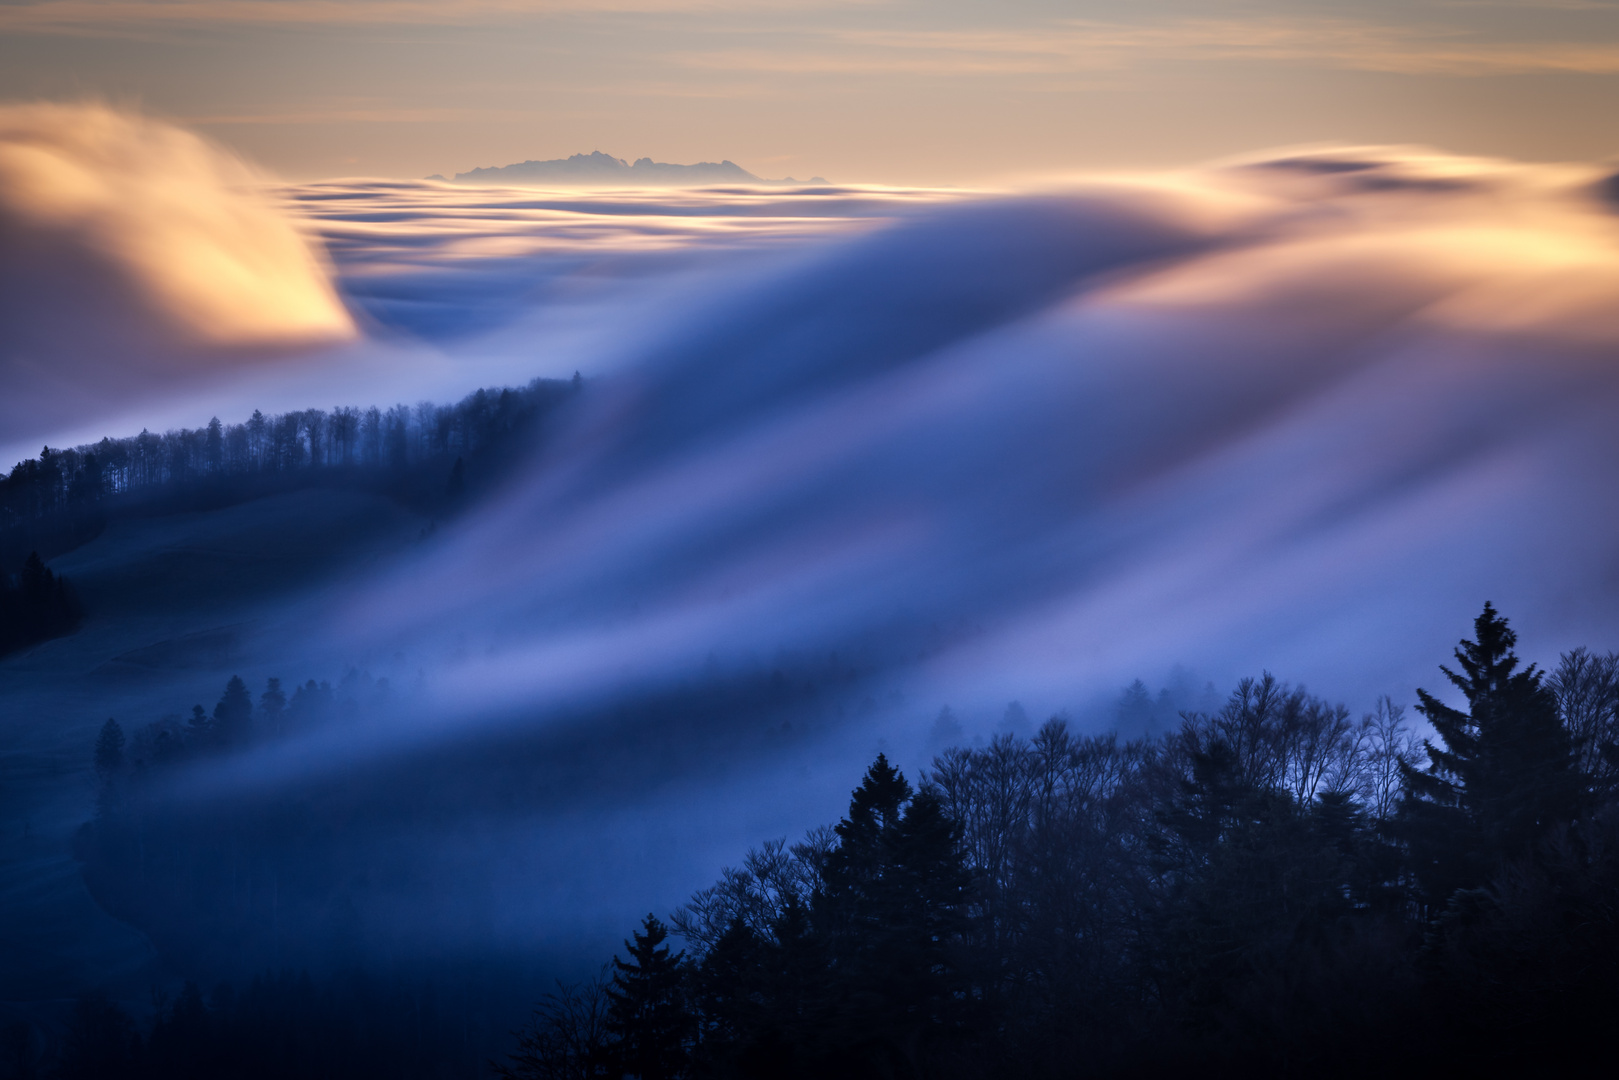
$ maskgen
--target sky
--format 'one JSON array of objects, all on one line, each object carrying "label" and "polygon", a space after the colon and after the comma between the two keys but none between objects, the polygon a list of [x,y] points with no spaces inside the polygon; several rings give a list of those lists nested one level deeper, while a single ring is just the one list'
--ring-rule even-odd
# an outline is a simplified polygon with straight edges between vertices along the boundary
[{"label": "sky", "polygon": [[1619,4],[1602,0],[1198,0],[1141,0],[1128,4],[1074,0],[266,0],[0,0],[0,101],[95,99],[169,118],[225,144],[289,180],[352,176],[415,177],[592,151],[678,162],[730,159],[765,177],[822,175],[836,182],[971,184],[1032,178],[1077,169],[1155,167],[1304,142],[1411,144],[1526,160],[1599,160],[1619,151]]}]

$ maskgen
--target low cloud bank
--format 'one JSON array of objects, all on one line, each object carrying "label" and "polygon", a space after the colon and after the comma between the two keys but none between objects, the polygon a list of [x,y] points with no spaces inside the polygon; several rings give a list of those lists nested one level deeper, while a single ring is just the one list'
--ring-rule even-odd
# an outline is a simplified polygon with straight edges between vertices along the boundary
[{"label": "low cloud bank", "polygon": [[307,656],[395,663],[415,688],[379,729],[331,728],[209,774],[199,798],[310,782],[338,785],[381,806],[401,791],[442,825],[427,835],[404,810],[376,817],[432,881],[489,882],[483,913],[414,885],[373,901],[397,937],[427,947],[486,934],[526,947],[599,937],[707,881],[746,844],[835,817],[852,782],[880,747],[912,771],[950,739],[970,740],[1067,710],[1078,727],[1106,726],[1123,686],[1182,664],[1219,688],[1267,668],[1355,709],[1426,684],[1486,598],[1511,615],[1533,659],[1579,643],[1619,645],[1619,580],[1612,574],[1619,400],[1619,229],[1598,173],[1385,151],[1302,154],[1024,196],[964,198],[920,208],[688,291],[688,303],[635,331],[614,372],[588,381],[571,422],[552,429],[504,491],[293,630]]},{"label": "low cloud bank", "polygon": [[234,157],[189,133],[155,120],[99,105],[32,104],[0,107],[0,316],[6,328],[0,358],[8,393],[0,401],[0,427],[12,438],[80,419],[128,396],[148,394],[189,375],[241,364],[250,357],[352,338],[356,328],[329,279],[319,248],[300,231],[263,180]]},{"label": "low cloud bank", "polygon": [[1181,659],[1224,679],[1265,665],[1351,694],[1400,689],[1427,670],[1457,624],[1488,596],[1550,635],[1612,634],[1604,537],[1619,520],[1619,503],[1603,479],[1619,451],[1609,418],[1619,401],[1617,234],[1594,173],[1383,151],[1305,154],[1036,197],[970,200],[834,247],[812,260],[707,301],[594,393],[594,411],[532,463],[527,482],[451,537],[430,558],[353,602],[347,631],[406,645],[437,671],[457,707],[502,716],[618,695],[628,683],[661,686],[712,659],[867,652],[926,713],[947,701],[984,705],[1021,695],[1054,710]]},{"label": "low cloud bank", "polygon": [[[363,844],[398,853],[421,873],[356,902],[370,925],[423,949],[603,939],[708,880],[747,843],[829,819],[878,747],[912,770],[943,744],[1069,710],[1077,725],[1104,725],[1123,686],[1181,664],[1220,687],[1266,668],[1356,708],[1426,683],[1486,598],[1511,616],[1532,659],[1577,644],[1619,646],[1618,526],[1619,223],[1602,173],[1381,150],[1279,155],[1185,173],[1076,183],[1033,196],[832,194],[527,195],[422,184],[310,185],[297,190],[333,246],[340,277],[382,326],[414,329],[456,363],[499,345],[510,364],[581,366],[588,376],[576,413],[549,426],[505,488],[368,578],[307,594],[242,668],[249,681],[341,674],[321,665],[366,664],[409,687],[377,725],[334,725],[190,778],[192,798],[225,800],[325,784],[373,812]],[[563,292],[532,291],[542,269],[552,284],[606,281],[567,353],[532,326]],[[693,270],[673,302],[629,304],[621,285]],[[480,898],[446,897],[445,881]]]}]

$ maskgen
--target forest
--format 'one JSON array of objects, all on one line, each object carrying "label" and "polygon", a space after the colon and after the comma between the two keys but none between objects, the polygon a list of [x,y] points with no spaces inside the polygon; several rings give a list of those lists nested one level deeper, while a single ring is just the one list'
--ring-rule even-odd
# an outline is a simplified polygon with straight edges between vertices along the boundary
[{"label": "forest", "polygon": [[64,449],[43,448],[39,456],[22,461],[0,480],[0,656],[73,632],[86,612],[70,583],[56,576],[45,562],[95,538],[117,517],[215,509],[274,493],[315,485],[376,489],[436,520],[455,512],[503,474],[517,455],[516,440],[534,438],[542,420],[583,386],[578,376],[569,381],[536,379],[524,387],[477,391],[451,406],[422,403],[415,407],[310,409],[269,416],[256,409],[244,423],[224,425],[215,417],[206,427],[137,435]]},{"label": "forest", "polygon": [[0,480],[0,567],[20,564],[28,551],[48,560],[94,538],[116,515],[165,513],[216,508],[301,486],[345,484],[375,488],[429,512],[438,512],[494,478],[510,460],[515,442],[583,386],[577,374],[572,380],[536,379],[523,387],[477,390],[456,404],[299,410],[268,416],[256,409],[244,423],[224,424],[214,417],[205,427],[114,438],[70,448],[44,447],[38,457],[22,461]]},{"label": "forest", "polygon": [[[1181,713],[1179,725],[1160,735],[1079,734],[1054,717],[1029,739],[1014,733],[940,753],[912,782],[880,754],[853,791],[846,816],[794,843],[766,842],[665,918],[650,913],[594,979],[556,983],[497,1061],[469,1062],[454,1017],[479,1010],[477,978],[412,984],[341,966],[314,973],[266,967],[239,991],[186,986],[142,1032],[119,1004],[91,996],[79,1001],[56,1075],[67,1077],[426,1076],[496,1074],[510,1079],[824,1077],[890,1078],[1152,1076],[1188,1071],[1253,1076],[1358,1075],[1376,1069],[1547,1071],[1605,1050],[1619,972],[1619,655],[1575,649],[1548,672],[1520,662],[1508,620],[1487,604],[1442,672],[1456,707],[1419,689],[1421,729],[1389,698],[1361,717],[1266,674],[1241,682],[1218,708]],[[262,902],[271,867],[318,877],[325,870],[288,861],[309,836],[346,827],[296,795],[230,819],[189,816],[152,798],[163,770],[357,715],[390,689],[354,672],[343,686],[267,684],[257,700],[234,678],[216,706],[127,733],[109,719],[92,750],[102,793],[77,842],[87,881],[101,903],[151,932],[176,970],[207,967],[163,913],[219,911],[228,937],[274,932],[274,910]],[[252,872],[236,857],[274,818],[284,824]],[[1140,706],[1138,685],[1120,701],[1121,715]]]}]

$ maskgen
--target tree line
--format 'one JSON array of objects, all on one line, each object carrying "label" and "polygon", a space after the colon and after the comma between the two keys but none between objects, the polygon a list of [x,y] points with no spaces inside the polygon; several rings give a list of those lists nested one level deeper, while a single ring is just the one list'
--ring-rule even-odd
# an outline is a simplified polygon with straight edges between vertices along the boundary
[{"label": "tree line", "polygon": [[[853,793],[845,817],[796,843],[766,842],[664,919],[649,914],[597,978],[555,986],[492,1069],[505,1078],[889,1078],[1155,1076],[1182,1070],[1267,1076],[1361,1075],[1370,1069],[1553,1069],[1603,1050],[1619,992],[1619,655],[1570,651],[1550,673],[1519,664],[1509,624],[1487,604],[1444,672],[1458,705],[1418,691],[1426,739],[1388,697],[1363,717],[1266,674],[1241,682],[1224,702],[1182,714],[1172,730],[1139,738],[1075,734],[1063,720],[941,753],[912,782],[880,754]],[[94,749],[102,796],[78,843],[87,881],[103,906],[146,930],[178,971],[209,969],[195,942],[224,940],[245,954],[272,956],[312,942],[336,955],[356,931],[338,882],[357,867],[331,839],[359,808],[308,793],[204,816],[153,798],[163,771],[313,724],[336,723],[379,688],[355,673],[342,686],[267,684],[257,700],[234,678],[216,705],[125,733],[109,720]],[[395,1031],[365,1011],[421,1007],[355,1003],[339,963],[309,988],[265,965],[252,994],[187,994],[163,1007],[145,1036],[109,1002],[81,1002],[62,1075],[258,1077],[262,1046],[304,1047],[280,1065],[304,1075],[471,1075],[455,1022],[444,1024],[433,1068],[425,1051],[403,1067],[355,1032]],[[1120,704],[1131,715],[1147,707],[1139,685]],[[82,1065],[112,1044],[119,1066]],[[333,1003],[321,1018],[301,1010],[316,997]]]},{"label": "tree line", "polygon": [[76,832],[74,847],[87,887],[101,908],[141,928],[177,970],[198,972],[240,969],[241,961],[283,959],[339,946],[355,915],[341,892],[352,868],[325,846],[354,808],[331,803],[332,794],[298,788],[259,798],[232,799],[204,814],[170,798],[169,782],[181,768],[194,768],[296,735],[385,713],[395,694],[388,682],[352,668],[338,683],[311,680],[287,689],[278,678],[269,678],[256,699],[240,676],[231,677],[212,709],[193,704],[188,715],[170,714],[128,731],[112,717],[101,726],[93,751],[98,786],[94,817]]},{"label": "tree line", "polygon": [[287,785],[261,798],[244,795],[207,806],[170,799],[170,783],[183,769],[206,769],[239,754],[338,725],[362,725],[387,714],[400,695],[386,680],[352,668],[337,682],[310,679],[289,685],[270,677],[257,688],[232,675],[211,707],[199,703],[141,725],[109,718],[99,728],[91,754],[97,783],[94,816],[77,831],[72,844],[88,889],[100,908],[138,927],[153,943],[166,969],[187,976],[179,991],[154,987],[150,1019],[140,1025],[123,1005],[98,992],[75,1002],[50,1062],[39,1063],[46,1040],[26,1023],[0,1032],[0,1061],[10,1052],[17,1076],[51,1076],[63,1080],[316,1080],[374,1076],[399,1080],[477,1077],[500,1032],[488,1022],[516,999],[510,971],[474,964],[407,965],[381,973],[358,950],[365,927],[347,889],[354,878],[379,869],[365,862],[365,809],[338,786]]},{"label": "tree line", "polygon": [[[188,510],[342,474],[399,475],[433,463],[498,454],[514,433],[528,428],[583,385],[577,374],[572,381],[536,379],[521,388],[481,389],[454,404],[358,408],[308,409],[267,416],[257,409],[244,423],[224,424],[215,416],[205,427],[110,438],[70,448],[44,447],[38,457],[21,461],[0,479],[0,555],[25,543],[50,557],[96,535],[110,509],[135,501],[168,500]],[[431,495],[446,495],[446,478],[440,477]]]},{"label": "tree line", "polygon": [[1031,740],[1014,735],[940,755],[914,786],[880,754],[853,795],[845,818],[796,844],[766,843],[664,921],[650,914],[599,979],[559,987],[540,1004],[499,1074],[513,1080],[614,1077],[1047,1077],[1165,1075],[1177,1070],[1271,1076],[1363,1075],[1368,1069],[1555,1068],[1607,1050],[1611,1003],[1619,999],[1619,657],[1575,650],[1551,674],[1519,665],[1509,624],[1487,604],[1444,674],[1466,704],[1458,709],[1421,690],[1417,707],[1434,734],[1420,740],[1388,698],[1362,719],[1268,675],[1242,682],[1219,710],[1185,714],[1178,729],[1149,740],[1077,735],[1053,718]]}]

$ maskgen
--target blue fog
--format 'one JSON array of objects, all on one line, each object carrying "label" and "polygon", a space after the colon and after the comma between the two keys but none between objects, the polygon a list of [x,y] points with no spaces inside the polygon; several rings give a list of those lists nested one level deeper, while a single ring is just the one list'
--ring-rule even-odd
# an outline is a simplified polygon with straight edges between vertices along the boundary
[{"label": "blue fog", "polygon": [[[184,779],[176,796],[205,804],[314,783],[373,793],[372,849],[390,867],[355,895],[373,947],[390,955],[532,949],[580,963],[608,949],[640,913],[671,908],[753,844],[834,819],[871,756],[884,749],[914,774],[948,738],[981,739],[1061,714],[1088,731],[1111,725],[1119,693],[1136,677],[1194,707],[1265,669],[1359,710],[1427,684],[1486,598],[1508,613],[1537,660],[1577,644],[1617,646],[1613,463],[1619,457],[1615,221],[1592,172],[1383,153],[1279,158],[1018,195],[832,188],[566,195],[411,184],[305,185],[286,194],[319,235],[360,338],[287,357],[255,358],[182,384],[134,427],[330,402],[385,405],[581,371],[587,387],[501,488],[456,522],[328,578],[243,601],[241,643],[230,665],[74,701],[88,716],[176,709],[226,676],[336,679],[351,664],[389,677],[397,692],[376,714]],[[140,412],[97,406],[103,428]]]}]

